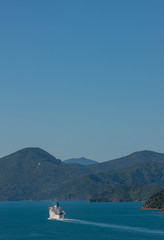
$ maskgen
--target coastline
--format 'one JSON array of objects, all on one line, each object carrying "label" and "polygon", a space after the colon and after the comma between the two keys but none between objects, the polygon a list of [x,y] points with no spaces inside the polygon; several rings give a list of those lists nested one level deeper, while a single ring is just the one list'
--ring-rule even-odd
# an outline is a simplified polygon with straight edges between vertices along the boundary
[{"label": "coastline", "polygon": [[142,207],[142,210],[161,210],[157,208],[148,208]]},{"label": "coastline", "polygon": [[142,207],[142,210],[155,210],[161,212],[159,213],[164,213],[164,209],[162,208],[163,209],[155,208],[148,208]]}]

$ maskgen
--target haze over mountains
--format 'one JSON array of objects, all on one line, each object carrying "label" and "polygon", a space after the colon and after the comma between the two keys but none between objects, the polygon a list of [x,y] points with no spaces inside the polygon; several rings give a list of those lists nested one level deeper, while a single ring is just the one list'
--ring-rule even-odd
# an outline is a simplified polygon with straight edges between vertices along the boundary
[{"label": "haze over mountains", "polygon": [[122,186],[141,185],[157,186],[158,189],[164,188],[164,154],[148,151],[144,151],[136,152],[125,157],[110,161],[90,165],[72,164],[67,164],[58,159],[57,159],[45,151],[39,148],[26,148],[21,150],[0,159],[0,200],[48,200],[52,199],[73,200],[88,200],[93,196]]}]

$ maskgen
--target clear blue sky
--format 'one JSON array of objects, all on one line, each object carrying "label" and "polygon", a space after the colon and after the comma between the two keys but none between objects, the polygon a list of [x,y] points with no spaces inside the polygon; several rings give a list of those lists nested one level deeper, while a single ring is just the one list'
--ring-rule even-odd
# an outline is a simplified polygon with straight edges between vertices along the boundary
[{"label": "clear blue sky", "polygon": [[83,156],[100,161],[110,160],[137,151],[147,149],[164,153],[164,16],[163,12],[164,6],[164,0],[55,0],[1,0],[0,5],[0,147],[0,157],[26,147],[40,147],[62,160],[72,157],[79,157]]}]

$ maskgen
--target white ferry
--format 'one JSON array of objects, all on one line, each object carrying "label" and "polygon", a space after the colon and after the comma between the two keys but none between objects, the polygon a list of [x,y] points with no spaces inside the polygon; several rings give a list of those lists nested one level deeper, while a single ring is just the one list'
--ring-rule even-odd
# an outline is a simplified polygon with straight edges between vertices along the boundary
[{"label": "white ferry", "polygon": [[62,207],[59,206],[59,202],[56,203],[58,204],[53,205],[55,206],[49,207],[49,219],[63,220],[65,215],[65,213],[62,208]]}]

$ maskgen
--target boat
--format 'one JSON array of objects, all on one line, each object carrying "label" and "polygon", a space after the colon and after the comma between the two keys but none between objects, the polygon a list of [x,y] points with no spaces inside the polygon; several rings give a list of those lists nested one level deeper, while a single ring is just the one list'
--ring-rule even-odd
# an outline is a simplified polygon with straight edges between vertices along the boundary
[{"label": "boat", "polygon": [[50,207],[49,208],[49,219],[63,220],[65,215],[65,212],[64,212],[62,207],[59,206],[59,202],[57,202],[54,206]]}]

